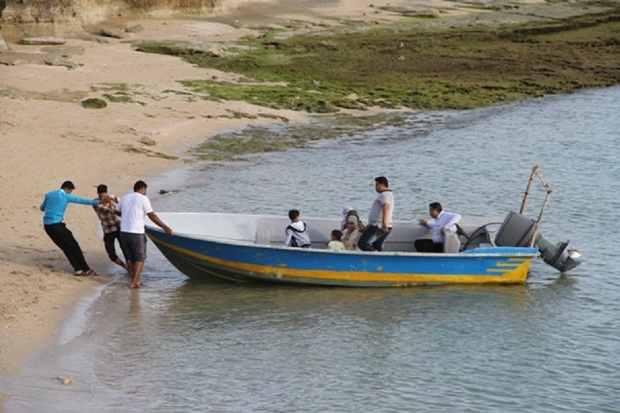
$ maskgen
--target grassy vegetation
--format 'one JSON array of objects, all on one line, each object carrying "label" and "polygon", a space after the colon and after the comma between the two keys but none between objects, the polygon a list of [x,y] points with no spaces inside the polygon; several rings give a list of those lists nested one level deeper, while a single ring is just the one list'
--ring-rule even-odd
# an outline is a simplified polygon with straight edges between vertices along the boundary
[{"label": "grassy vegetation", "polygon": [[103,100],[98,98],[89,98],[81,101],[82,108],[83,107],[89,109],[101,109],[107,107],[107,103]]},{"label": "grassy vegetation", "polygon": [[343,108],[362,109],[371,106],[390,108],[405,107],[415,109],[467,109],[525,98],[611,85],[620,83],[620,7],[608,12],[524,25],[424,28],[400,22],[398,26],[342,32],[326,32],[285,37],[274,31],[268,31],[262,38],[245,40],[229,48],[228,53],[217,55],[183,43],[145,42],[138,46],[141,51],[178,55],[197,65],[245,75],[248,80],[242,83],[229,83],[217,80],[188,80],[182,83],[207,100],[241,100],[271,108],[300,110],[315,113],[331,113]]},{"label": "grassy vegetation", "polygon": [[202,144],[192,149],[190,153],[200,160],[215,161],[226,161],[243,160],[246,155],[264,153],[289,149],[306,147],[319,140],[336,138],[348,133],[352,134],[358,131],[367,131],[383,127],[387,124],[394,125],[402,124],[404,117],[399,113],[386,113],[364,117],[357,117],[336,114],[330,117],[329,123],[317,122],[306,125],[261,127],[251,126],[239,132],[224,133],[211,137]]}]

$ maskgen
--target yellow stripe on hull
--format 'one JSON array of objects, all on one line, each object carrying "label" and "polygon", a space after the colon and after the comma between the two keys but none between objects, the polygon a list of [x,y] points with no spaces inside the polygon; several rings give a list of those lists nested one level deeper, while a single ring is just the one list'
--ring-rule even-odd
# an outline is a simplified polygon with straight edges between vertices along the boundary
[{"label": "yellow stripe on hull", "polygon": [[307,283],[311,280],[323,280],[327,284],[344,284],[348,285],[381,283],[396,286],[406,286],[426,284],[440,284],[451,283],[474,284],[496,283],[509,284],[522,284],[526,281],[531,258],[512,258],[507,262],[497,262],[494,268],[487,269],[487,275],[451,274],[415,274],[364,272],[357,272],[318,270],[308,270],[293,268],[247,264],[210,257],[167,243],[153,237],[149,237],[156,243],[185,256],[209,263],[215,267],[225,268],[230,271],[241,274],[247,274],[249,278],[254,277],[266,280],[270,279],[298,283]]}]

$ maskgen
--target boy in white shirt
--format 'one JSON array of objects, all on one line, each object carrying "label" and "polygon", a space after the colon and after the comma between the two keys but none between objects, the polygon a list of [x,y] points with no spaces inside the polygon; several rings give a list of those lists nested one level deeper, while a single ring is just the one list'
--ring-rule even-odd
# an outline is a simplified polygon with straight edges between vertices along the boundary
[{"label": "boy in white shirt", "polygon": [[287,227],[285,231],[285,239],[284,244],[289,247],[310,248],[311,246],[311,242],[307,230],[307,226],[301,219],[299,210],[294,209],[289,211],[288,215],[291,222]]}]

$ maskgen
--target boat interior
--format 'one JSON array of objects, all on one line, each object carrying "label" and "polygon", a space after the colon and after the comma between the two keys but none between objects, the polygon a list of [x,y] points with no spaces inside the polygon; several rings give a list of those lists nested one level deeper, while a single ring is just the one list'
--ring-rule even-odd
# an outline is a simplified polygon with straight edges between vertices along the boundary
[{"label": "boat interior", "polygon": [[[287,218],[270,216],[235,214],[221,214],[163,213],[163,218],[178,234],[198,238],[221,239],[230,242],[248,243],[257,245],[274,246],[284,246],[285,230],[290,223]],[[449,249],[445,252],[458,252],[467,249],[471,249],[481,246],[493,246],[495,232],[501,227],[502,221],[491,221],[481,218],[472,218],[459,225],[459,234],[454,234],[447,243]],[[431,238],[431,232],[429,228],[418,223],[401,221],[395,223],[392,231],[385,244],[385,251],[415,252],[414,241],[419,238]],[[309,235],[314,249],[325,249],[330,239],[331,230],[340,229],[340,221],[334,219],[312,218],[304,217],[303,221],[307,224]]]},{"label": "boat interior", "polygon": [[[460,235],[453,234],[446,243],[446,252],[457,253],[465,249],[477,248],[482,244],[488,246],[493,246],[494,233],[500,226],[502,222],[484,222],[480,221],[461,225]],[[430,238],[432,234],[428,227],[410,222],[395,222],[392,230],[384,245],[384,251],[389,252],[415,252],[414,241],[420,238]],[[280,220],[276,218],[261,218],[256,229],[255,243],[261,245],[284,245],[284,231],[288,224],[288,220]],[[308,218],[303,220],[307,225],[313,248],[325,249],[333,229],[340,229],[340,221]]]}]

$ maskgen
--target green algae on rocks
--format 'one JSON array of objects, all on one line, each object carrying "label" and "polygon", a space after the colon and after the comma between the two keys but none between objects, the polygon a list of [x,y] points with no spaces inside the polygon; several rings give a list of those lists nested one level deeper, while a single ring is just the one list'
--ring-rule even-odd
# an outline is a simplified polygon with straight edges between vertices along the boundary
[{"label": "green algae on rocks", "polygon": [[144,42],[137,47],[142,51],[177,55],[194,64],[243,75],[247,81],[232,83],[216,80],[187,80],[182,83],[206,100],[240,100],[275,109],[289,109],[318,113],[331,113],[343,108],[362,109],[369,107],[427,109],[466,109],[550,94],[574,92],[581,89],[613,85],[620,82],[620,8],[613,8],[606,12],[523,24],[487,26],[452,26],[424,27],[405,20],[388,27],[383,26],[353,30],[332,29],[310,34],[283,36],[278,31],[268,31],[260,38],[240,41],[223,53],[215,54],[191,44],[172,42]]},{"label": "green algae on rocks", "polygon": [[[293,125],[249,126],[240,131],[221,133],[211,137],[201,144],[191,149],[189,153],[199,160],[220,162],[246,160],[248,155],[265,153],[286,150],[292,148],[302,148],[307,147],[320,140],[339,138],[345,136],[353,136],[358,132],[373,130],[389,126],[401,126],[409,119],[400,112],[389,112],[360,117],[343,114],[336,114],[326,117],[319,115],[313,115],[309,124]],[[425,119],[417,122],[421,126],[427,126],[433,123],[432,119]],[[418,134],[424,134],[430,128],[420,127]]]},{"label": "green algae on rocks", "polygon": [[83,107],[89,109],[101,109],[107,107],[107,103],[103,100],[98,98],[89,98],[81,101],[82,108]]}]

